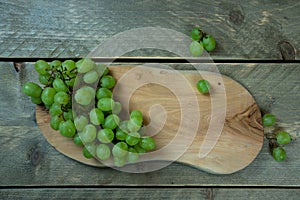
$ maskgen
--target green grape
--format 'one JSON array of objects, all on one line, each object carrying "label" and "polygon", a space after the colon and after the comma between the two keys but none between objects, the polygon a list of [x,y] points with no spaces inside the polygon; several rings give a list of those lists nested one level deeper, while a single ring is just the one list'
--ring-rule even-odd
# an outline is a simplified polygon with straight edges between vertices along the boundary
[{"label": "green grape", "polygon": [[103,88],[107,88],[110,89],[114,87],[116,83],[116,79],[113,77],[109,75],[107,75],[103,76],[100,80],[101,85]]},{"label": "green grape", "polygon": [[129,148],[128,151],[127,157],[127,161],[130,163],[134,163],[138,161],[139,157],[139,155],[137,151],[133,148]]},{"label": "green grape", "polygon": [[44,85],[48,85],[46,84],[51,83],[51,76],[49,73],[44,75],[39,75],[39,77],[38,78],[40,83]]},{"label": "green grape", "polygon": [[156,145],[154,139],[150,137],[143,137],[142,139],[141,137],[140,143],[139,143],[141,147],[147,151],[153,150],[154,149]]},{"label": "green grape", "polygon": [[262,122],[265,127],[266,125],[266,127],[275,125],[276,121],[276,117],[272,114],[265,114],[262,119]]},{"label": "green grape", "polygon": [[38,60],[35,64],[35,66],[34,64],[35,69],[39,74],[44,75],[48,74],[48,72],[51,68],[50,66],[46,61],[42,60]]},{"label": "green grape", "polygon": [[96,65],[91,59],[87,58],[83,59],[82,59],[77,62],[76,61],[76,66],[79,73],[85,73],[91,71]]},{"label": "green grape", "polygon": [[69,80],[65,80],[66,85],[70,87],[74,87],[75,79],[76,78],[72,78]]},{"label": "green grape", "polygon": [[289,133],[282,131],[283,132],[279,132],[276,136],[277,143],[282,145],[289,144],[291,141],[291,137]]},{"label": "green grape", "polygon": [[117,167],[123,167],[126,163],[126,157],[114,157],[114,165]]},{"label": "green grape", "polygon": [[86,125],[88,124],[88,120],[87,117],[86,117],[82,115],[80,116],[79,116],[74,119],[74,123],[77,130],[78,132],[79,130],[79,132],[83,130]]},{"label": "green grape", "polygon": [[101,160],[106,160],[110,157],[111,153],[109,146],[105,144],[101,144],[97,146],[96,153],[97,157]]},{"label": "green grape", "polygon": [[89,143],[93,142],[96,138],[97,132],[97,130],[95,126],[91,124],[89,124],[85,126],[80,136],[82,141],[85,143]]},{"label": "green grape", "polygon": [[103,128],[114,129],[118,126],[120,120],[118,116],[114,114],[112,114],[108,115],[105,119],[103,124]]},{"label": "green grape", "polygon": [[60,123],[64,121],[61,115],[55,115],[51,117],[50,124],[51,128],[55,130],[59,130],[59,127]]},{"label": "green grape", "polygon": [[140,154],[142,154],[146,153],[146,150],[141,147],[139,142],[138,144],[134,145],[134,149]]},{"label": "green grape", "polygon": [[44,104],[48,105],[52,105],[54,102],[54,97],[56,93],[55,89],[51,87],[46,87],[43,91],[41,95],[41,99]]},{"label": "green grape", "polygon": [[27,95],[28,96],[32,97],[36,97],[36,98],[41,96],[43,90],[42,89],[38,84],[31,82],[27,82],[23,85],[22,89],[23,93]]},{"label": "green grape", "polygon": [[63,116],[65,120],[72,120],[73,122],[73,113],[72,109],[68,109],[68,111],[67,112],[63,112]]},{"label": "green grape", "polygon": [[121,140],[119,141],[124,141],[126,139],[127,133],[123,131],[119,128],[117,128],[116,135],[116,139]]},{"label": "green grape", "polygon": [[113,108],[115,103],[113,99],[111,98],[102,98],[98,100],[97,107],[103,111],[111,111]]},{"label": "green grape", "polygon": [[138,110],[133,110],[132,112],[131,110],[130,117],[131,118],[137,118],[142,120],[143,118],[142,112]]},{"label": "green grape", "polygon": [[114,138],[114,132],[110,129],[105,128],[100,130],[99,129],[97,137],[100,142],[104,143],[108,143],[112,142],[112,141]]},{"label": "green grape", "polygon": [[210,85],[208,81],[206,80],[200,80],[196,83],[198,84],[196,85],[199,92],[203,94],[208,94],[210,90]]},{"label": "green grape", "polygon": [[90,112],[89,115],[91,123],[95,125],[99,125],[103,123],[104,121],[104,115],[102,111],[101,110],[97,108],[93,108]]},{"label": "green grape", "polygon": [[37,105],[38,105],[42,103],[41,97],[31,97],[31,102]]},{"label": "green grape", "polygon": [[91,103],[95,96],[95,90],[91,87],[87,86],[83,86],[83,87],[77,90],[75,94],[75,100],[78,104],[83,105],[87,105],[91,104]]},{"label": "green grape", "polygon": [[141,127],[142,125],[142,121],[139,119],[135,117],[136,118],[130,118],[130,119],[127,124],[127,129],[128,127],[129,132],[134,132],[138,131]]},{"label": "green grape", "polygon": [[61,122],[59,125],[59,130],[62,135],[66,137],[73,137],[75,135],[76,131],[76,130],[75,126],[71,120],[66,120],[68,121]]},{"label": "green grape", "polygon": [[51,116],[59,115],[63,113],[62,109],[60,104],[54,103],[53,103],[49,109],[49,112]]},{"label": "green grape", "polygon": [[202,37],[202,33],[200,29],[198,28],[193,28],[191,32],[190,31],[190,36],[193,40],[197,41],[201,39]]},{"label": "green grape", "polygon": [[116,115],[117,115],[121,112],[122,108],[121,103],[120,102],[116,102],[115,101],[114,106],[112,110],[112,113]]},{"label": "green grape", "polygon": [[202,42],[203,40],[203,46],[206,51],[212,51],[214,50],[216,46],[216,42],[214,38],[210,35],[206,35],[203,39]]},{"label": "green grape", "polygon": [[190,45],[189,47],[191,55],[195,57],[200,56],[203,52],[203,46],[202,42],[193,41]]},{"label": "green grape", "polygon": [[66,69],[67,72],[69,72],[77,68],[76,67],[76,66],[74,61],[72,60],[66,60],[62,63],[62,67]]},{"label": "green grape", "polygon": [[286,151],[281,147],[277,147],[273,149],[272,154],[273,157],[276,161],[280,162],[285,160],[286,158]]},{"label": "green grape", "polygon": [[112,153],[114,157],[122,158],[123,157],[127,156],[128,150],[128,145],[124,142],[117,142],[119,143],[115,144],[112,150]]},{"label": "green grape", "polygon": [[59,104],[64,105],[68,104],[69,100],[69,97],[67,93],[65,92],[60,91],[62,92],[57,92],[54,97],[54,102],[58,103]]},{"label": "green grape", "polygon": [[125,121],[121,121],[119,124],[119,129],[120,129],[124,132],[128,133],[129,132],[128,127],[128,120],[123,120]]},{"label": "green grape", "polygon": [[57,60],[55,60],[51,62],[50,65],[53,71],[54,70],[55,70],[61,67],[61,61]]},{"label": "green grape", "polygon": [[83,77],[84,82],[88,84],[90,84],[94,83],[98,80],[99,76],[97,72],[94,70],[90,70],[92,71],[87,72]]},{"label": "green grape", "polygon": [[67,87],[63,81],[63,80],[59,78],[55,78],[57,79],[54,79],[53,83],[51,84],[53,84],[53,88],[54,88],[56,92],[60,92],[60,91],[64,92],[68,92],[68,88]]},{"label": "green grape", "polygon": [[96,152],[96,147],[94,143],[90,143],[92,144],[86,144],[83,149],[83,155],[87,158],[93,158],[95,156]]},{"label": "green grape", "polygon": [[101,76],[108,74],[107,73],[105,74],[106,70],[108,73],[108,69],[106,65],[102,64],[97,64],[99,65],[96,65],[95,69],[101,78]]},{"label": "green grape", "polygon": [[126,137],[126,143],[131,146],[133,146],[137,144],[137,142],[138,144],[140,140],[140,136],[138,132],[130,132],[132,133],[128,133]]},{"label": "green grape", "polygon": [[79,146],[83,146],[83,143],[81,139],[79,134],[75,134],[74,139],[73,137],[73,142],[77,145]]},{"label": "green grape", "polygon": [[99,88],[96,93],[96,97],[98,100],[102,98],[110,98],[112,97],[112,93],[109,89],[105,88]]}]

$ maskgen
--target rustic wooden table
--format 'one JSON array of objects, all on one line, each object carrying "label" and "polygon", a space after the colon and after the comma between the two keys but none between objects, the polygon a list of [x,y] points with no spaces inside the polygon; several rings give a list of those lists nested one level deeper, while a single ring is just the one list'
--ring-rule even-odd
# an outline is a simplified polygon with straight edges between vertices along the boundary
[{"label": "rustic wooden table", "polygon": [[[232,1],[225,0],[215,1],[184,1],[180,0],[168,1],[141,1],[137,2],[128,0],[120,1],[60,1],[24,0],[16,1],[0,0],[0,136],[1,140],[0,163],[0,199],[39,198],[55,199],[60,198],[124,198],[141,199],[145,198],[158,199],[162,198],[179,199],[266,199],[299,199],[300,191],[300,156],[299,152],[300,120],[300,23],[300,4],[299,0],[281,1],[244,1],[240,0]],[[172,29],[187,34],[196,24],[201,26],[203,30],[215,36],[218,45],[215,51],[210,54],[216,63],[221,73],[232,78],[247,88],[254,97],[263,112],[270,112],[278,116],[278,125],[292,134],[295,139],[290,145],[286,146],[287,154],[287,161],[279,164],[270,156],[266,140],[257,158],[245,169],[230,175],[212,175],[190,166],[174,163],[162,170],[143,174],[132,174],[124,173],[108,168],[97,168],[84,165],[64,156],[47,143],[36,123],[34,107],[28,98],[21,93],[21,85],[28,80],[36,80],[38,76],[34,73],[32,63],[40,58],[53,59],[77,58],[84,57],[99,44],[116,34],[133,28],[148,27],[159,27]],[[188,69],[188,64],[178,63],[167,52],[156,50],[142,50],[126,54],[126,59],[121,60],[119,64],[126,64],[140,62],[150,57],[159,57],[165,64],[169,64],[178,69]],[[14,65],[22,65],[21,70],[15,70]],[[155,38],[162,43],[164,38]]]}]

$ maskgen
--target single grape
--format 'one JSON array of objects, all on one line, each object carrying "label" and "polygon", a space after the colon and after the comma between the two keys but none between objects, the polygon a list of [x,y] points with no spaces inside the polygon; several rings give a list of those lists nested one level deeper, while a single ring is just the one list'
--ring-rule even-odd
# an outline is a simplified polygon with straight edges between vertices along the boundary
[{"label": "single grape", "polygon": [[90,143],[92,144],[85,144],[84,148],[83,149],[83,155],[87,158],[93,158],[95,156],[96,152],[96,147],[94,143]]},{"label": "single grape", "polygon": [[137,142],[138,144],[140,140],[140,136],[138,132],[130,132],[132,133],[128,133],[126,137],[126,143],[131,146],[133,146],[137,144]]},{"label": "single grape", "polygon": [[102,128],[114,129],[118,126],[120,120],[118,116],[114,114],[111,114],[106,117],[102,126],[104,127]]},{"label": "single grape", "polygon": [[139,110],[132,110],[130,114],[130,118],[138,118],[142,119],[143,117],[142,112]]},{"label": "single grape", "polygon": [[122,108],[121,103],[120,102],[116,102],[115,101],[114,106],[112,110],[112,113],[116,115],[117,115],[121,112]]},{"label": "single grape", "polygon": [[31,97],[31,102],[37,105],[38,105],[42,103],[41,97]]},{"label": "single grape", "polygon": [[96,153],[97,157],[101,160],[106,160],[110,157],[111,153],[109,146],[105,144],[101,144],[97,146]]},{"label": "single grape", "polygon": [[103,123],[104,121],[104,115],[102,111],[98,108],[94,108],[90,111],[89,115],[91,123],[95,125],[99,125]]},{"label": "single grape", "polygon": [[42,60],[38,60],[35,64],[35,66],[34,64],[35,69],[39,74],[44,75],[48,74],[48,72],[51,68],[50,66],[46,61]]},{"label": "single grape", "polygon": [[89,124],[85,126],[82,132],[81,134],[80,132],[81,141],[82,139],[83,143],[90,143],[94,141],[96,139],[97,131],[95,126],[91,124]]},{"label": "single grape", "polygon": [[72,109],[68,109],[67,112],[63,112],[63,116],[65,120],[72,120],[73,122],[73,113]]},{"label": "single grape", "polygon": [[133,118],[130,118],[130,119],[127,124],[127,129],[128,127],[129,132],[134,132],[138,131],[141,127],[142,126],[142,122],[140,118],[136,118],[137,117]]},{"label": "single grape", "polygon": [[63,113],[62,109],[60,104],[56,103],[53,103],[49,109],[49,112],[51,116],[59,115]]},{"label": "single grape", "polygon": [[141,147],[139,142],[138,144],[134,145],[134,149],[140,154],[142,154],[146,153],[146,150]]},{"label": "single grape", "polygon": [[155,148],[156,144],[153,138],[149,137],[143,137],[142,139],[141,137],[140,143],[139,143],[141,147],[147,151],[153,150]]},{"label": "single grape", "polygon": [[70,72],[75,69],[76,69],[76,66],[74,61],[72,60],[66,60],[62,63],[62,67],[68,72]]},{"label": "single grape", "polygon": [[107,88],[110,89],[114,87],[116,83],[116,79],[113,77],[109,75],[107,75],[103,76],[100,80],[101,85],[103,88]]},{"label": "single grape", "polygon": [[50,124],[51,128],[53,128],[55,130],[59,130],[59,127],[60,123],[64,121],[61,115],[55,115],[51,117]]},{"label": "single grape", "polygon": [[55,102],[62,105],[66,105],[69,101],[69,97],[67,93],[65,92],[59,91],[61,92],[57,92],[54,97],[54,102]]},{"label": "single grape", "polygon": [[51,87],[46,87],[43,91],[41,95],[41,99],[44,104],[48,105],[52,105],[54,102],[54,97],[56,93],[55,89]]},{"label": "single grape", "polygon": [[68,80],[65,80],[66,85],[70,87],[74,87],[75,79],[76,78],[72,78]]},{"label": "single grape", "polygon": [[113,99],[111,98],[102,98],[98,100],[97,107],[103,111],[111,111],[113,108],[115,103]]},{"label": "single grape", "polygon": [[88,84],[90,84],[94,83],[98,80],[99,76],[99,74],[94,70],[90,70],[92,71],[87,72],[83,77],[84,82]]},{"label": "single grape", "polygon": [[128,120],[123,120],[125,121],[121,121],[119,124],[119,127],[118,128],[122,130],[124,132],[128,133],[129,132],[128,127]]},{"label": "single grape", "polygon": [[38,78],[40,83],[44,85],[47,85],[50,81],[51,83],[51,76],[49,73],[44,75],[39,75],[39,77]]},{"label": "single grape", "polygon": [[198,28],[193,28],[191,32],[190,31],[190,36],[193,40],[197,41],[201,39],[202,37],[202,33],[200,29]]},{"label": "single grape", "polygon": [[133,148],[129,148],[128,151],[127,157],[127,161],[130,163],[134,163],[138,161],[139,155],[137,151]]},{"label": "single grape", "polygon": [[203,46],[202,42],[193,41],[190,45],[189,47],[191,55],[195,57],[200,56],[203,52]]},{"label": "single grape", "polygon": [[112,92],[107,88],[99,88],[96,93],[96,96],[98,100],[102,98],[111,98],[112,96]]},{"label": "single grape", "polygon": [[78,70],[79,73],[86,73],[92,70],[96,65],[91,59],[87,58],[83,59],[82,59],[77,62],[76,61],[76,66]]},{"label": "single grape", "polygon": [[73,137],[73,142],[77,145],[79,146],[83,146],[83,143],[81,139],[79,134],[75,134],[74,139]]},{"label": "single grape", "polygon": [[28,96],[32,97],[36,97],[37,98],[41,96],[43,90],[42,89],[38,84],[31,82],[27,82],[23,85],[22,89],[23,93],[27,95]]},{"label": "single grape", "polygon": [[206,51],[212,51],[214,50],[216,46],[216,42],[214,38],[210,35],[206,35],[203,39],[202,42],[203,40],[203,46]]},{"label": "single grape", "polygon": [[75,135],[76,131],[76,130],[75,126],[71,120],[66,120],[68,121],[61,122],[59,126],[59,130],[62,135],[66,137],[73,137]]},{"label": "single grape", "polygon": [[276,119],[276,117],[272,114],[265,114],[262,119],[262,122],[265,127],[266,125],[266,127],[275,125]]},{"label": "single grape", "polygon": [[51,62],[50,65],[53,71],[54,70],[55,70],[61,67],[61,61],[57,60],[55,60]]},{"label": "single grape", "polygon": [[123,131],[119,128],[117,128],[116,135],[116,139],[121,140],[119,141],[124,141],[126,139],[127,133]]},{"label": "single grape", "polygon": [[117,167],[123,167],[126,163],[126,157],[114,157],[114,165]]},{"label": "single grape", "polygon": [[276,137],[277,143],[282,145],[289,144],[291,142],[291,138],[290,134],[284,131],[280,132],[276,135]]},{"label": "single grape", "polygon": [[56,92],[60,92],[60,91],[64,92],[68,92],[68,88],[65,84],[62,79],[58,78],[56,78],[56,80],[55,78],[53,82],[52,85],[53,83],[53,88],[54,88]]},{"label": "single grape", "polygon": [[277,147],[273,149],[272,154],[273,158],[277,161],[280,162],[285,160],[286,158],[286,154],[285,150],[281,147]]},{"label": "single grape", "polygon": [[128,145],[124,142],[117,142],[119,143],[115,144],[112,150],[112,153],[114,157],[116,157],[121,158],[126,156],[128,152]]},{"label": "single grape", "polygon": [[200,93],[204,94],[208,94],[210,90],[210,85],[208,81],[206,80],[199,80],[197,83],[197,88]]},{"label": "single grape", "polygon": [[102,64],[97,64],[99,65],[96,65],[95,69],[99,75],[100,77],[107,74],[108,73],[105,74],[106,71],[108,71],[108,69],[106,65]]},{"label": "single grape", "polygon": [[105,128],[100,130],[99,129],[97,137],[100,142],[104,143],[108,143],[112,142],[112,141],[114,138],[114,132],[110,129]]},{"label": "single grape", "polygon": [[89,105],[91,103],[95,96],[95,90],[91,87],[87,86],[83,86],[83,87],[77,90],[75,94],[75,100],[78,104],[83,105]]},{"label": "single grape", "polygon": [[78,132],[79,130],[79,132],[83,130],[86,125],[88,124],[88,120],[87,117],[86,117],[82,115],[80,116],[79,116],[74,119],[74,123],[77,130]]}]

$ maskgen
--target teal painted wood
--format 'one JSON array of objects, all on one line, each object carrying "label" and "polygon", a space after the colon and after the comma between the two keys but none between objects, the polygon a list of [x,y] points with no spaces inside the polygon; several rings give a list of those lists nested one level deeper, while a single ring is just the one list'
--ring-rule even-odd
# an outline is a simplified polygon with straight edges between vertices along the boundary
[{"label": "teal painted wood", "polygon": [[[299,59],[299,45],[300,38],[299,13],[300,5],[298,0],[286,1],[244,1],[240,0],[232,2],[227,0],[215,1],[185,1],[181,0],[167,1],[142,1],[136,2],[131,0],[117,1],[112,2],[108,0],[102,1],[93,0],[86,2],[76,0],[71,2],[54,0],[54,1],[31,0],[14,1],[2,0],[0,4],[0,57],[84,57],[98,45],[114,35],[127,30],[144,27],[158,27],[172,29],[188,35],[190,31],[195,25],[199,25],[204,31],[211,34],[216,38],[218,45],[215,51],[210,54],[215,59],[270,59],[274,60],[283,59]],[[151,50],[135,51],[125,55],[132,57],[169,57],[174,55],[164,51]],[[159,43],[163,43],[165,38],[153,38],[149,35],[141,36],[145,40],[154,40]]]}]

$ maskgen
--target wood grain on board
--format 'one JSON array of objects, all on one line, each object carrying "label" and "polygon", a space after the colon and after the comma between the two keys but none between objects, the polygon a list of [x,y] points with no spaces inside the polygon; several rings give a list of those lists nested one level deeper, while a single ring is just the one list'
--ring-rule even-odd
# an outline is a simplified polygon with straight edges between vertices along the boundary
[{"label": "wood grain on board", "polygon": [[[181,72],[184,76],[178,74],[170,70],[145,67],[121,67],[110,67],[110,73],[119,81],[114,90],[114,98],[124,106],[130,99],[130,104],[125,110],[140,109],[146,116],[146,135],[156,133],[155,138],[157,147],[153,154],[139,160],[144,161],[155,160],[176,161],[186,163],[212,173],[221,174],[229,174],[242,169],[251,163],[259,153],[263,143],[263,129],[261,123],[261,114],[259,108],[248,91],[232,79],[212,73],[199,72]],[[81,148],[74,145],[72,139],[63,137],[56,131],[51,130],[49,123],[50,119],[49,114],[38,105],[36,115],[37,122],[41,130],[51,145],[64,154],[78,161],[95,166],[103,165],[95,160],[88,160],[83,157]],[[210,82],[212,89],[210,95],[201,95],[195,87],[198,80],[204,78]],[[157,109],[153,109],[153,105],[161,105]]]}]

